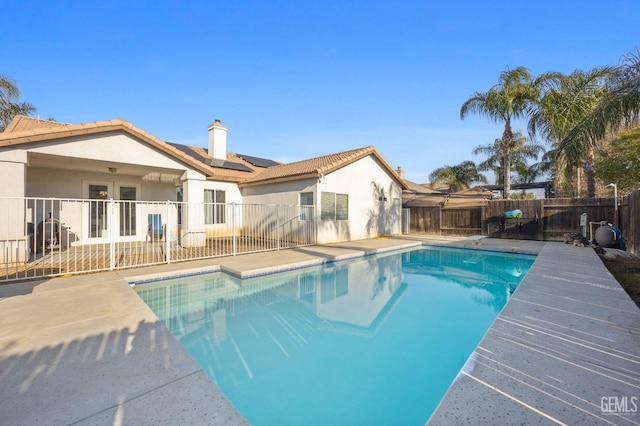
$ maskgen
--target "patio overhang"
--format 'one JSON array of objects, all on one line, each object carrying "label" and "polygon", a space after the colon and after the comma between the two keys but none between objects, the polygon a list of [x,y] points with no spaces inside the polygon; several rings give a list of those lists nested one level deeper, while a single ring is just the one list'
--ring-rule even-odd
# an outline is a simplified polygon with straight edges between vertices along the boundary
[{"label": "patio overhang", "polygon": [[140,179],[141,181],[170,183],[179,187],[186,170],[184,169],[153,167],[145,165],[90,159],[33,152],[28,152],[27,174],[30,168],[54,169],[72,171],[86,173],[88,177],[91,174],[105,174],[123,176]]}]

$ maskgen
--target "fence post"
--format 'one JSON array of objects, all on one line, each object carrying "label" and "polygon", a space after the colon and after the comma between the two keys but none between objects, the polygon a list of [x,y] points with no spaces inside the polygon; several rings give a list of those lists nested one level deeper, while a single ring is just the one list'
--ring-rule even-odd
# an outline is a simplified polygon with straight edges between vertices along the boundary
[{"label": "fence post", "polygon": [[237,236],[235,222],[236,224],[236,204],[234,201],[231,205],[232,228],[232,236],[233,252],[233,256],[236,256],[237,252]]},{"label": "fence post", "polygon": [[537,212],[536,212],[538,217],[536,218],[537,222],[537,238],[540,242],[545,240],[544,226],[545,222],[544,216],[545,214],[544,204],[545,206],[545,200],[544,198],[539,201]]},{"label": "fence post", "polygon": [[279,206],[277,205],[275,206],[276,212],[276,226],[277,226],[276,230],[277,246],[277,250],[280,250],[280,223]]},{"label": "fence post", "polygon": [[171,248],[170,241],[170,226],[171,222],[170,211],[170,200],[167,200],[166,205],[166,221],[164,233],[165,243],[165,260],[167,264],[171,264],[170,246]]},{"label": "fence post", "polygon": [[489,232],[489,230],[486,218],[487,216],[487,208],[488,202],[487,205],[481,205],[480,224],[481,230],[480,234],[484,236],[488,236]]},{"label": "fence post", "polygon": [[114,271],[115,255],[114,226],[114,217],[115,207],[113,198],[109,198],[109,212],[107,221],[109,240],[110,263],[109,270]]},{"label": "fence post", "polygon": [[318,213],[316,206],[318,200],[314,200],[314,204],[312,209],[313,213],[314,227],[314,245],[318,245],[319,227],[319,221],[321,217]]}]

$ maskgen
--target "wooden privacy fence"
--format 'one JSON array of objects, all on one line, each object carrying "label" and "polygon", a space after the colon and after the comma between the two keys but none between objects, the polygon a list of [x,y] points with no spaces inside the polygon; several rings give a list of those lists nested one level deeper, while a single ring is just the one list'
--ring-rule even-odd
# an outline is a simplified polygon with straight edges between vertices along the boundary
[{"label": "wooden privacy fence", "polygon": [[[410,232],[447,235],[483,235],[495,238],[527,239],[545,241],[563,241],[565,233],[583,232],[588,239],[591,223],[595,228],[600,221],[610,222],[618,225],[628,248],[632,253],[640,254],[640,191],[635,191],[618,200],[618,218],[615,217],[615,202],[613,198],[584,198],[578,199],[560,198],[529,200],[488,200],[485,205],[457,207],[430,206],[426,207],[410,207]],[[514,219],[505,219],[504,212],[516,209],[522,210],[522,217]],[[581,217],[586,213],[586,224],[581,226]]]}]

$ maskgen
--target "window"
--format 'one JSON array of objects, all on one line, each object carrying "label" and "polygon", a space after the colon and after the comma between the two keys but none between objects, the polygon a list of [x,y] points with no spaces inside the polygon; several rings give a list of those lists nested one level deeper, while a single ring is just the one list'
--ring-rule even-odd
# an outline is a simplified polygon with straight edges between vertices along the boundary
[{"label": "window", "polygon": [[89,211],[89,236],[92,238],[100,238],[104,235],[107,235],[108,211],[107,201],[109,198],[109,185],[89,184],[88,187],[88,198],[91,199]]},{"label": "window", "polygon": [[336,220],[348,220],[348,195],[344,194],[336,194]]},{"label": "window", "polygon": [[348,220],[348,194],[338,194],[330,192],[321,192],[321,220]]},{"label": "window", "polygon": [[136,195],[136,187],[129,187],[121,186],[119,193],[121,202],[119,203],[120,207],[120,236],[127,236],[136,235],[136,206],[135,202],[137,198]]},{"label": "window", "polygon": [[220,224],[225,223],[226,219],[225,214],[225,191],[221,190],[204,190],[204,206],[205,224]]},{"label": "window", "polygon": [[313,192],[308,192],[299,194],[300,214],[300,220],[313,220],[313,211],[314,201]]}]

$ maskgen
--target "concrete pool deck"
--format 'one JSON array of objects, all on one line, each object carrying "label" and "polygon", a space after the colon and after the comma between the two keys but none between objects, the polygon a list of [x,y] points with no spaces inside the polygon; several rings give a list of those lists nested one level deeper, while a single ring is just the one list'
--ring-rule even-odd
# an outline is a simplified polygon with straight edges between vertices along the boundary
[{"label": "concrete pool deck", "polygon": [[429,424],[569,423],[589,423],[640,424],[640,413],[602,413],[601,397],[640,397],[640,311],[589,248],[579,248],[558,243],[527,241],[414,236],[399,238],[369,240],[253,254],[70,277],[0,285],[0,424],[24,425],[41,424],[247,424],[244,419],[129,286],[129,282],[199,271],[223,270],[241,277],[419,245],[424,242],[440,245],[539,254],[531,270],[486,335],[431,418]]}]

